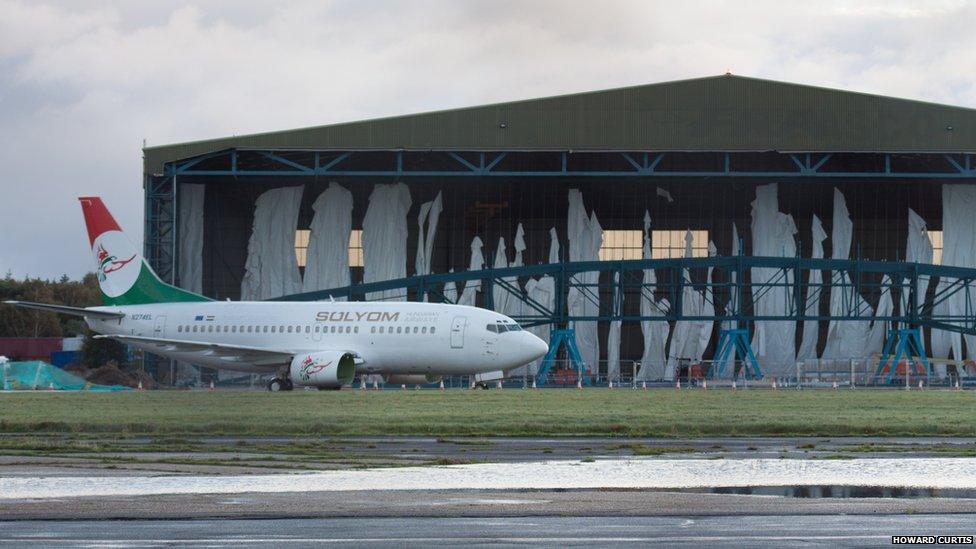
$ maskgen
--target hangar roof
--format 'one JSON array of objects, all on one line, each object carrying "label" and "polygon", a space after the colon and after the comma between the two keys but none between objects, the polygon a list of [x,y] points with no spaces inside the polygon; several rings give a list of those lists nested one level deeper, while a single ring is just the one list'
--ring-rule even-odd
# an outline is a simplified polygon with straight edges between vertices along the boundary
[{"label": "hangar roof", "polygon": [[144,148],[146,172],[158,173],[167,162],[232,148],[254,149],[521,151],[575,150],[603,151],[728,151],[833,152],[976,152],[976,109],[972,109],[862,93],[730,75],[716,76],[360,121]]}]

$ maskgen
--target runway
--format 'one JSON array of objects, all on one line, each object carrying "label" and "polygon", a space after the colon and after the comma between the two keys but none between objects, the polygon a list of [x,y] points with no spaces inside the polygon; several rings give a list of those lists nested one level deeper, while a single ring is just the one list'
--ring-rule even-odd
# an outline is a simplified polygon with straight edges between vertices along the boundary
[{"label": "runway", "polygon": [[730,547],[857,547],[890,545],[891,535],[972,535],[976,529],[976,515],[890,515],[876,516],[851,515],[847,516],[782,516],[774,520],[758,516],[678,517],[541,517],[486,519],[445,518],[407,519],[193,520],[162,521],[40,522],[30,521],[3,523],[0,544],[27,547],[131,546],[154,547],[171,545],[221,547],[280,547],[313,545],[348,546],[512,546],[525,544],[551,546],[647,546],[699,547],[706,544]]}]

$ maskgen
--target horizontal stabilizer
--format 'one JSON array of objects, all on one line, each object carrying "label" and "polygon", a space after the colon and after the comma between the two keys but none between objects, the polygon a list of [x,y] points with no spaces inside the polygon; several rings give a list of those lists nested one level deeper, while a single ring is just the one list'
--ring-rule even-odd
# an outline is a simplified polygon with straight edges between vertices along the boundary
[{"label": "horizontal stabilizer", "polygon": [[101,319],[120,319],[124,317],[124,313],[117,311],[109,311],[42,303],[29,302],[8,300],[3,303],[19,307],[46,311],[70,315]]}]

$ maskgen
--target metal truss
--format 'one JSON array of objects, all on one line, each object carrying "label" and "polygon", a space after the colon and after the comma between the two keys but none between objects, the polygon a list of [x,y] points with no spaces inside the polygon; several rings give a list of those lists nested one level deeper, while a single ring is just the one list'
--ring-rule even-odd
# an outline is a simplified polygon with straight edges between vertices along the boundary
[{"label": "metal truss", "polygon": [[[701,258],[573,262],[419,276],[285,296],[279,301],[311,301],[342,297],[363,302],[372,291],[418,301],[452,302],[443,292],[444,284],[454,283],[460,296],[463,284],[480,283],[482,306],[492,309],[498,293],[507,293],[519,306],[520,312],[511,316],[525,326],[550,325],[555,329],[565,327],[575,321],[722,321],[740,330],[757,321],[889,321],[892,327],[927,327],[976,336],[976,269],[898,262],[739,256]],[[552,306],[529,297],[522,288],[529,278],[550,277],[556,286]],[[568,303],[570,289],[598,306],[596,314],[573,314]],[[694,300],[708,300],[715,313],[697,314],[685,301],[687,285],[696,290]],[[895,306],[890,314],[874,317],[872,303],[889,296]],[[642,315],[632,300],[651,297],[660,314]],[[825,293],[832,294],[833,310],[823,315],[817,305],[809,315],[807,305],[820,303]],[[759,303],[775,296],[783,305],[780,311],[765,313]],[[827,272],[823,282],[809,284],[810,271]],[[654,269],[657,283],[645,284],[644,271]],[[599,273],[598,282],[586,282],[583,273]],[[707,270],[712,268],[712,279],[706,280]],[[665,297],[670,305],[666,307],[660,303]]]},{"label": "metal truss", "polygon": [[[682,153],[642,151],[531,151],[328,151],[229,149],[186,159],[167,165],[163,175],[210,176],[280,176],[459,177],[781,177],[852,178],[949,178],[976,179],[976,165],[971,154],[927,154],[897,155],[889,153],[860,153],[871,157],[873,168],[862,171],[851,171],[836,164],[837,155],[830,153],[763,153],[781,156],[784,162],[765,163],[781,165],[780,169],[760,170],[741,167],[750,164],[745,159],[757,153],[747,152]],[[683,154],[710,155],[714,170],[662,168],[668,159]],[[519,169],[518,163],[506,164],[506,159],[527,154],[535,156],[537,169]],[[363,155],[387,153],[383,161],[357,162]],[[581,155],[600,160],[589,165],[577,164],[573,160]],[[909,165],[902,160],[907,157],[923,160],[922,167]],[[433,158],[439,160],[437,169],[426,168],[431,162],[422,162]],[[790,164],[793,169],[781,169]]]},{"label": "metal truss", "polygon": [[178,283],[175,265],[178,248],[176,213],[176,178],[173,174],[165,176],[147,176],[144,187],[145,197],[145,227],[144,256],[154,270],[163,280],[174,284]]}]

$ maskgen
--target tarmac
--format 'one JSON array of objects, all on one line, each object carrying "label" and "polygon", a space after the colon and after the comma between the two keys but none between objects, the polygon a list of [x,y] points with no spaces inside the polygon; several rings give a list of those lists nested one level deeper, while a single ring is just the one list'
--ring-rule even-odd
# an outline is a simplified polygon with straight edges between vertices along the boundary
[{"label": "tarmac", "polygon": [[[784,492],[804,497],[773,495],[753,486],[731,490],[685,489],[582,489],[559,486],[545,489],[392,489],[125,495],[0,498],[0,544],[17,546],[140,545],[272,546],[326,544],[343,546],[544,545],[692,546],[711,545],[750,547],[797,546],[830,547],[890,545],[890,535],[971,535],[976,533],[976,490],[886,491],[887,497],[838,497],[858,494],[852,487],[825,486]],[[360,456],[360,464],[304,461],[298,456],[220,450],[251,445],[291,443],[289,438],[233,438],[209,437],[193,441],[213,451],[140,452],[152,439],[125,439],[126,449],[114,454],[55,453],[0,456],[0,482],[124,480],[118,477],[193,481],[205,474],[217,485],[252,476],[285,479],[307,475],[293,468],[297,463],[331,474],[383,475],[398,469],[362,470],[363,464],[386,463],[428,473],[434,481],[447,470],[467,470],[467,466],[417,468],[419,462],[460,457],[476,464],[512,464],[512,471],[535,467],[541,460],[576,461],[582,468],[603,461],[657,462],[700,467],[709,459],[728,467],[738,460],[772,464],[777,460],[804,460],[813,469],[833,462],[842,467],[877,464],[877,458],[898,459],[920,467],[936,458],[958,470],[976,470],[976,439],[940,438],[781,438],[631,439],[597,438],[441,439],[417,437],[369,437],[320,440],[324,444]]]},{"label": "tarmac", "polygon": [[836,516],[784,515],[772,520],[764,516],[664,517],[594,517],[454,518],[414,518],[247,520],[108,521],[96,522],[74,521],[19,522],[3,523],[0,544],[18,547],[118,547],[122,546],[291,547],[318,545],[345,547],[395,546],[400,547],[462,546],[471,547],[543,546],[688,547],[716,546],[729,547],[858,547],[891,545],[892,535],[972,536],[976,515],[888,515],[872,516],[852,515]]}]

